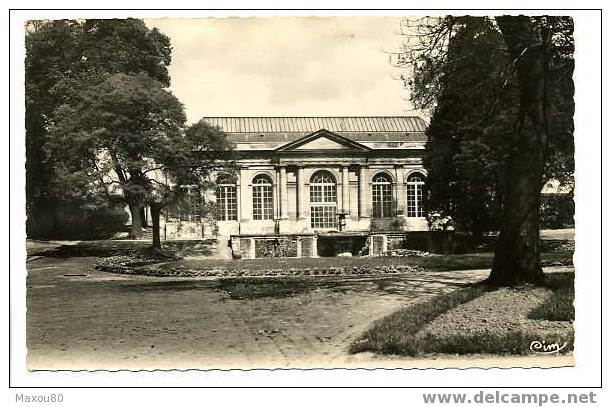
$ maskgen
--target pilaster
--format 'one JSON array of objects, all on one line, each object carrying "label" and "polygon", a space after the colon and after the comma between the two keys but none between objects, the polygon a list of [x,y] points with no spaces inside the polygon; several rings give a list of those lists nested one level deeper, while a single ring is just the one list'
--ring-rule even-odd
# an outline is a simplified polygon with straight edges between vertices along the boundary
[{"label": "pilaster", "polygon": [[284,220],[288,219],[288,196],[287,179],[286,166],[279,166],[279,185],[280,191],[279,189],[280,201],[280,219]]},{"label": "pilaster", "polygon": [[370,217],[370,207],[371,205],[369,195],[370,190],[369,185],[369,170],[367,166],[361,165],[359,168],[359,173],[358,177],[359,181],[359,196],[358,200],[359,216],[360,219],[365,219]]},{"label": "pilaster", "polygon": [[252,218],[252,201],[250,183],[250,172],[248,167],[242,166],[239,170],[240,183],[239,188],[239,217],[240,221],[250,221]]},{"label": "pilaster", "polygon": [[299,220],[306,220],[306,196],[307,192],[305,188],[303,169],[303,165],[298,165],[296,174],[297,186],[296,197],[297,203],[296,201],[297,214],[296,218]]},{"label": "pilaster", "polygon": [[399,216],[404,216],[406,213],[406,202],[407,196],[406,196],[405,173],[405,169],[403,165],[398,165],[395,170],[396,172],[396,187],[397,191],[396,204],[397,202],[396,215]]},{"label": "pilaster", "polygon": [[342,179],[342,212],[347,213],[349,212],[349,170],[347,165],[343,165],[341,169]]}]

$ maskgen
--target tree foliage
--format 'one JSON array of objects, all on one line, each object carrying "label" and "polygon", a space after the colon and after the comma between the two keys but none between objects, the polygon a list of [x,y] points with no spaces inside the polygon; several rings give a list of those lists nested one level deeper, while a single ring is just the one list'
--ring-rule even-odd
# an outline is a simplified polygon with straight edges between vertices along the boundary
[{"label": "tree foliage", "polygon": [[164,165],[179,161],[173,156],[182,154],[177,148],[182,138],[181,132],[186,120],[182,104],[159,83],[142,73],[130,75],[120,73],[112,75],[99,84],[85,89],[75,103],[61,105],[55,112],[53,125],[49,129],[49,140],[44,146],[47,163],[53,163],[54,179],[52,185],[58,194],[72,192],[65,187],[70,184],[87,193],[98,191],[108,191],[108,186],[119,185],[128,203],[144,203],[147,191],[143,189],[147,174],[163,169]]},{"label": "tree foliage", "polygon": [[[52,218],[55,212],[53,208],[62,206],[69,198],[70,204],[90,205],[100,201],[96,190],[86,191],[78,181],[79,175],[53,168],[61,159],[58,155],[47,157],[48,144],[56,144],[57,140],[50,138],[49,129],[55,125],[56,115],[65,113],[65,106],[78,104],[84,91],[103,82],[110,76],[118,73],[133,74],[143,73],[167,87],[170,81],[167,69],[171,61],[171,48],[169,38],[155,29],[149,29],[141,20],[127,19],[123,20],[65,20],[31,21],[27,24],[25,40],[26,49],[25,70],[26,144],[26,194],[28,221],[28,235],[44,232],[40,226],[42,220]],[[63,184],[70,188],[58,189],[58,178],[64,180]],[[53,230],[57,225],[50,224],[47,229]]]},{"label": "tree foliage", "polygon": [[[429,111],[431,115],[425,161],[430,175],[428,179],[429,203],[432,208],[451,213],[457,220],[461,229],[470,230],[476,237],[489,230],[499,230],[502,210],[502,196],[506,180],[504,166],[510,150],[522,147],[515,143],[514,130],[520,107],[520,90],[516,80],[515,63],[507,51],[503,34],[494,18],[484,17],[449,17],[427,18],[404,22],[406,41],[403,51],[397,55],[396,63],[409,69],[410,74],[402,77],[411,91],[411,100],[416,107]],[[572,26],[566,19],[546,17],[556,30],[551,62],[549,106],[551,131],[554,135],[549,142],[549,155],[542,183],[552,178],[571,185],[574,168],[573,150],[573,135]]]},{"label": "tree foliage", "polygon": [[161,83],[152,79],[146,73],[130,74],[118,73],[110,76],[102,82],[83,91],[77,103],[63,105],[56,110],[54,125],[49,130],[49,139],[54,141],[45,143],[45,152],[49,162],[54,162],[54,188],[65,193],[73,190],[101,194],[114,191],[121,194],[132,212],[132,233],[136,238],[140,233],[140,207],[148,205],[159,211],[173,196],[176,186],[184,183],[202,185],[205,189],[210,186],[210,174],[224,164],[225,154],[229,147],[223,132],[199,122],[185,131],[185,116],[183,106]]},{"label": "tree foliage", "polygon": [[187,128],[183,105],[167,90],[170,80],[167,68],[171,61],[171,46],[168,38],[155,29],[148,29],[141,20],[70,20],[30,22],[26,39],[26,119],[28,151],[28,186],[29,218],[36,218],[36,208],[71,202],[92,206],[118,197],[129,206],[132,217],[132,237],[141,235],[142,207],[149,204],[153,215],[154,245],[159,247],[159,219],[161,208],[176,198],[177,188],[184,183],[206,189],[212,186],[211,175],[220,168],[228,168],[228,153],[231,148],[222,132],[201,122]]},{"label": "tree foliage", "polygon": [[459,17],[450,16],[409,21],[405,24],[407,40],[404,51],[396,56],[398,64],[410,68],[411,79],[404,78],[411,91],[414,105],[432,111],[431,123],[427,132],[429,139],[425,161],[430,173],[428,186],[432,205],[457,213],[458,221],[475,234],[498,227],[500,235],[490,280],[496,284],[512,284],[524,282],[541,282],[544,277],[541,269],[538,245],[540,198],[542,186],[552,178],[571,184],[574,165],[573,156],[573,23],[570,17],[543,16]]}]

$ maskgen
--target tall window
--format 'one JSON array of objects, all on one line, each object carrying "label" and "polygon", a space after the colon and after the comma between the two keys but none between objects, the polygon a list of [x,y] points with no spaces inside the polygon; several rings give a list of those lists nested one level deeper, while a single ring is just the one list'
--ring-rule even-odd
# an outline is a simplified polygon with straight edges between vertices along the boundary
[{"label": "tall window", "polygon": [[337,209],[336,188],[336,184],[332,175],[326,171],[318,171],[312,177],[310,181],[311,227],[315,229],[332,229],[336,228],[336,213]]},{"label": "tall window", "polygon": [[253,220],[266,220],[273,219],[273,188],[271,179],[265,175],[258,175],[253,180]]},{"label": "tall window", "polygon": [[390,178],[387,174],[380,173],[373,178],[372,191],[373,217],[376,218],[388,218],[392,217],[392,183]]},{"label": "tall window", "polygon": [[425,178],[423,174],[417,172],[410,175],[407,180],[407,217],[424,217],[423,193],[423,189]]},{"label": "tall window", "polygon": [[237,220],[237,199],[236,186],[229,178],[222,178],[219,182],[216,192],[216,199],[218,211],[218,220],[224,221]]}]

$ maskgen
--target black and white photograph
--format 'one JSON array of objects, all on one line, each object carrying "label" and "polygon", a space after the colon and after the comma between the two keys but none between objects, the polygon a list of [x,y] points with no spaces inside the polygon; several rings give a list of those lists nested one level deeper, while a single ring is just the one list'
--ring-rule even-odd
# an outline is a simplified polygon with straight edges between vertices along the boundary
[{"label": "black and white photograph", "polygon": [[576,279],[601,279],[597,267],[581,267],[576,250],[590,243],[579,231],[579,205],[601,194],[579,185],[586,172],[576,171],[576,147],[579,136],[596,147],[600,135],[579,130],[575,110],[601,111],[600,105],[581,106],[577,103],[580,38],[574,34],[580,18],[570,11],[530,12],[396,11],[385,13],[281,13],[171,14],[71,13],[65,17],[43,12],[24,19],[21,32],[23,79],[19,123],[24,135],[10,134],[25,146],[21,176],[25,207],[11,207],[12,213],[23,213],[23,240],[11,239],[11,247],[26,246],[22,272],[12,264],[11,277],[23,273],[23,292],[24,360],[12,358],[11,363],[26,372],[103,371],[202,371],[390,369],[414,372],[436,369],[541,368],[543,372],[579,367],[579,341],[601,329],[578,321],[585,313],[576,297],[600,294],[576,289]]}]

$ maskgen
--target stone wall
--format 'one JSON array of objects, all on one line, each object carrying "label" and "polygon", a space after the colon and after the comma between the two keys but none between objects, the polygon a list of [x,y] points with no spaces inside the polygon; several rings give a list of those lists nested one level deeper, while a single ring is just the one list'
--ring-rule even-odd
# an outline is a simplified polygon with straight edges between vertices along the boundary
[{"label": "stone wall", "polygon": [[[349,252],[353,255],[367,254],[372,255],[379,255],[392,250],[401,249],[417,250],[443,254],[454,254],[457,250],[458,241],[452,231],[427,232],[379,233],[361,237],[355,236],[338,236],[334,237],[310,235],[278,235],[270,237],[264,235],[246,236],[231,236],[231,245],[234,258],[255,258],[310,257],[331,256]],[[318,247],[319,243],[325,246]]]},{"label": "stone wall", "polygon": [[292,257],[297,257],[297,246],[298,242],[296,237],[288,237],[286,238],[262,239],[253,239],[255,243],[255,258],[269,258]]},{"label": "stone wall", "polygon": [[443,254],[452,254],[456,252],[456,244],[453,231],[437,231],[433,232],[425,231],[420,232],[412,232],[397,234],[388,234],[387,250],[404,249],[417,250]]},{"label": "stone wall", "polygon": [[231,242],[232,254],[234,258],[270,258],[293,257],[318,257],[316,245],[318,239],[314,236],[286,235],[272,237],[262,236],[237,236],[231,236]]},{"label": "stone wall", "polygon": [[277,233],[276,228],[276,222],[273,220],[249,220],[240,222],[239,230],[241,234],[247,235],[262,234],[267,234],[272,235]]},{"label": "stone wall", "polygon": [[300,240],[301,246],[301,257],[307,257],[305,258],[314,257],[318,257],[317,252],[317,239],[313,236],[306,237],[302,237]]},{"label": "stone wall", "polygon": [[374,255],[381,254],[387,250],[387,236],[383,234],[378,235],[371,235],[369,238],[369,254]]},{"label": "stone wall", "polygon": [[202,222],[195,222],[181,221],[179,222],[166,222],[165,225],[162,237],[166,240],[189,240],[202,239],[204,235],[203,226]]}]

